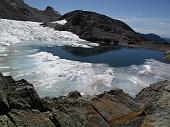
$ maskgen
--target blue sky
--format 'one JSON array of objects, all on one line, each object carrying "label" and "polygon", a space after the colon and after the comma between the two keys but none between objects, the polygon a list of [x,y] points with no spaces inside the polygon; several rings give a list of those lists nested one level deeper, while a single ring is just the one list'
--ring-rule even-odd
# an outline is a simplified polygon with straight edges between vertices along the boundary
[{"label": "blue sky", "polygon": [[113,18],[119,19],[123,21],[129,25],[135,30],[139,32],[146,33],[155,33],[160,35],[163,37],[169,37],[170,39],[170,0],[24,0],[26,3],[32,6],[40,9],[44,9],[47,5],[51,6],[55,9],[62,14],[71,11],[78,9],[94,11],[100,13],[107,15]]}]

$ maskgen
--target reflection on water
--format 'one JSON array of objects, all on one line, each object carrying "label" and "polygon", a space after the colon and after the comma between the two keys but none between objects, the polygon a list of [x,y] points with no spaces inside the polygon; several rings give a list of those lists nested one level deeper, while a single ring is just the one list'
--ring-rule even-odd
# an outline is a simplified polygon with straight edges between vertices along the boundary
[{"label": "reflection on water", "polygon": [[123,48],[122,46],[114,45],[104,45],[102,46],[101,46],[90,48],[75,47],[67,46],[63,46],[62,48],[64,51],[69,52],[74,55],[77,56],[84,57],[97,55],[101,54],[111,51],[121,50],[119,49]]},{"label": "reflection on water", "polygon": [[123,47],[119,46],[114,46],[108,45],[110,46],[103,46],[91,48],[84,48],[67,46],[59,47],[56,46],[52,47],[39,47],[40,51],[51,53],[55,56],[59,56],[60,58],[65,59],[77,61],[93,63],[102,63],[107,64],[113,67],[126,67],[132,65],[139,65],[144,63],[145,59],[154,59],[160,61],[165,62],[163,58],[165,53],[158,51],[146,49],[132,48]]}]

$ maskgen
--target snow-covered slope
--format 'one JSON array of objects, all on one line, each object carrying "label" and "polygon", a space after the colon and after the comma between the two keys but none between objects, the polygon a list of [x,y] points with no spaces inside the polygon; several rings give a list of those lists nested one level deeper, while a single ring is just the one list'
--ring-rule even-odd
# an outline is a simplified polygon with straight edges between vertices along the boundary
[{"label": "snow-covered slope", "polygon": [[[60,44],[69,45],[74,46],[85,47],[89,48],[89,44],[91,46],[96,46],[96,44],[93,44],[81,39],[76,35],[70,32],[64,31],[58,31],[51,28],[40,26],[41,23],[36,22],[24,21],[19,21],[3,19],[0,19],[0,51],[1,55],[5,55],[2,53],[6,48],[6,46],[10,46],[10,45],[27,41],[31,41],[35,40],[42,41],[50,41]],[[62,23],[67,21],[63,20],[62,21],[58,21],[56,22]]]},{"label": "snow-covered slope", "polygon": [[52,23],[56,23],[60,25],[64,25],[68,22],[65,20],[66,19],[62,20],[51,22]]},{"label": "snow-covered slope", "polygon": [[76,35],[70,32],[64,31],[57,31],[53,29],[46,27],[40,26],[40,23],[34,22],[23,21],[19,21],[11,20],[1,19],[0,22],[0,43],[2,43],[6,45],[10,45],[11,44],[16,43],[27,40],[35,40],[52,41],[62,41],[66,40],[71,41],[84,41],[81,39]]}]

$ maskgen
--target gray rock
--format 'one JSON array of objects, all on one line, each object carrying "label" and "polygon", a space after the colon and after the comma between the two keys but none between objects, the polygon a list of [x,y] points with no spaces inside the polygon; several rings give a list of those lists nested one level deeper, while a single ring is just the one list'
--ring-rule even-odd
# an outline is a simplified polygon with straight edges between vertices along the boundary
[{"label": "gray rock", "polygon": [[1,115],[3,116],[0,116],[0,127],[16,127],[14,123],[5,115]]},{"label": "gray rock", "polygon": [[40,112],[36,110],[12,110],[9,112],[9,116],[14,122],[17,127],[56,127],[50,119]]},{"label": "gray rock", "polygon": [[71,91],[73,92],[69,92],[67,96],[69,98],[77,99],[82,96],[81,95],[78,91]]},{"label": "gray rock", "polygon": [[33,85],[30,84],[25,80],[14,81],[12,77],[8,76],[4,76],[0,73],[0,108],[2,110],[0,110],[2,114],[7,113],[9,111],[9,107],[11,109],[36,109],[43,110],[42,107],[41,100],[38,95],[33,86]]},{"label": "gray rock", "polygon": [[4,93],[1,89],[0,91],[0,114],[5,114],[9,112],[9,106],[6,93]]},{"label": "gray rock", "polygon": [[144,126],[148,125],[146,126],[163,127],[168,127],[170,124],[170,90],[170,81],[162,81],[151,85],[150,87],[146,88],[145,88],[140,92],[137,94],[136,99],[138,103],[143,103],[141,104],[145,105],[146,109],[145,114],[146,112],[146,116],[144,120],[142,125]]},{"label": "gray rock", "polygon": [[13,86],[14,90],[12,94],[11,92],[8,96],[10,107],[13,109],[37,109],[41,110],[42,107],[40,98],[39,97],[33,86],[26,81],[24,80],[20,80],[18,81],[13,85],[14,87]]}]

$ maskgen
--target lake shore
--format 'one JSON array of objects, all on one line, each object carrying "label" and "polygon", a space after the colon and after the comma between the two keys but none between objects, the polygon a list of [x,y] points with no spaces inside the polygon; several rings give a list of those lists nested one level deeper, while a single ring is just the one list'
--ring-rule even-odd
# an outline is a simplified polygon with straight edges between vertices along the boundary
[{"label": "lake shore", "polygon": [[170,52],[169,54],[170,50],[170,44],[162,44],[156,43],[149,41],[145,41],[147,42],[143,42],[138,44],[127,44],[129,45],[122,43],[123,44],[119,44],[121,45],[132,48],[143,48],[155,50],[159,51],[163,51],[165,56],[164,57],[165,60],[170,61],[170,56],[169,58]]}]

